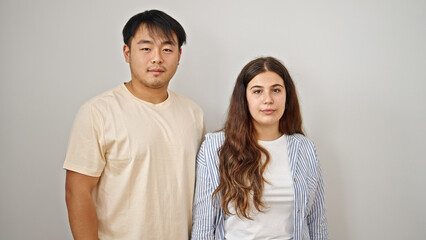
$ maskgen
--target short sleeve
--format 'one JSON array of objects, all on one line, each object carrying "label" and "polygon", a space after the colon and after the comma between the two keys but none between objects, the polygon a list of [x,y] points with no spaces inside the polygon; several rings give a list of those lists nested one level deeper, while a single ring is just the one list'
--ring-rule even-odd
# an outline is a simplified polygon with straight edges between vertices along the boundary
[{"label": "short sleeve", "polygon": [[76,116],[72,127],[66,156],[63,168],[69,170],[77,172],[88,176],[99,177],[103,171],[106,162],[105,159],[105,155],[103,129],[103,121],[100,114],[89,102],[81,106]]}]

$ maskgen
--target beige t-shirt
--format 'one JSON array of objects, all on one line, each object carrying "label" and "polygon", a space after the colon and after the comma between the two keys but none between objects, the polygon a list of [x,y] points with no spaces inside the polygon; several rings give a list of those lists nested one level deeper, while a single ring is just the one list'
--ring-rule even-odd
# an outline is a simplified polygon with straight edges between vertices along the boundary
[{"label": "beige t-shirt", "polygon": [[189,239],[191,227],[192,205],[195,176],[195,159],[204,132],[203,115],[201,108],[192,101],[169,90],[167,100],[159,104],[154,104],[143,101],[132,95],[123,84],[92,99],[81,107],[75,119],[63,168],[91,176],[101,177],[93,193],[98,218],[99,232],[99,239],[105,240],[160,239]]}]

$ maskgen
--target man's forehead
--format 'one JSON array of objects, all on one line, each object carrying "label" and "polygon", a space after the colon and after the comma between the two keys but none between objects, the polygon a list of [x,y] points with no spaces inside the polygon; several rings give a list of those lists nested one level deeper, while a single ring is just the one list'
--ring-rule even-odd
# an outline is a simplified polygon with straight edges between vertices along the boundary
[{"label": "man's forehead", "polygon": [[170,41],[176,44],[177,44],[177,37],[175,33],[173,32],[167,33],[163,31],[160,27],[152,26],[148,26],[145,24],[141,24],[135,34],[138,32],[142,34],[147,34],[151,39],[156,40],[162,42]]}]

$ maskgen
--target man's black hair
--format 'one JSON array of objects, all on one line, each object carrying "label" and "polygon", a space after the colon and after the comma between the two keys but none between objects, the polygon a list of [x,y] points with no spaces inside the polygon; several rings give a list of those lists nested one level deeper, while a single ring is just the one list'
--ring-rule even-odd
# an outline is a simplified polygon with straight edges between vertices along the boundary
[{"label": "man's black hair", "polygon": [[134,36],[136,32],[142,24],[147,27],[147,28],[150,33],[163,35],[166,39],[173,40],[173,34],[176,34],[178,40],[178,44],[179,48],[186,42],[186,34],[182,26],[175,19],[163,12],[158,10],[148,10],[141,13],[137,14],[131,18],[129,20],[124,27],[122,32],[123,36],[124,43],[130,47],[130,41]]}]

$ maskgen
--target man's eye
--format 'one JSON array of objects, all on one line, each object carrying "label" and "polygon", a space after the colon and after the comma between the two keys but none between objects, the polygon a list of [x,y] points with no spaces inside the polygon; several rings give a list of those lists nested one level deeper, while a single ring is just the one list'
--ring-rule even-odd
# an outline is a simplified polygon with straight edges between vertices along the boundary
[{"label": "man's eye", "polygon": [[162,51],[168,52],[172,52],[172,50],[170,49],[165,49]]},{"label": "man's eye", "polygon": [[142,51],[149,51],[151,49],[147,48],[141,48]]}]

